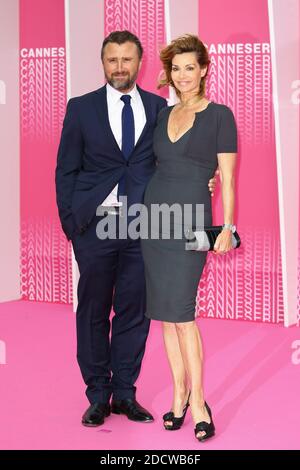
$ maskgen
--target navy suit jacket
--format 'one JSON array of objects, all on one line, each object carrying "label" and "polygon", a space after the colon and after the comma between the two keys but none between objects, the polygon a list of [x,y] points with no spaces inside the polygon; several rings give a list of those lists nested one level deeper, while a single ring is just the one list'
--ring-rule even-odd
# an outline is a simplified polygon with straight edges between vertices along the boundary
[{"label": "navy suit jacket", "polygon": [[125,173],[125,188],[129,203],[142,203],[145,188],[155,169],[155,158],[153,152],[153,133],[159,111],[167,105],[166,100],[156,95],[138,88],[145,109],[146,123],[141,135],[132,153],[127,161],[124,157],[113,135],[109,122],[106,93],[106,85],[97,90],[69,100],[64,121],[58,153],[56,172],[56,193],[58,209],[62,227],[69,240],[75,232],[83,233],[96,213],[96,209],[110,193]]}]

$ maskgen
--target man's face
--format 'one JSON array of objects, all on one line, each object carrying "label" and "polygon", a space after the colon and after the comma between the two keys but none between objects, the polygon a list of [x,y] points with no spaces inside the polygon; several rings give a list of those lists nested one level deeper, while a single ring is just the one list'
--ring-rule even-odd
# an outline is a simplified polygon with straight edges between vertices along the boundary
[{"label": "man's face", "polygon": [[141,66],[141,62],[139,58],[137,46],[132,42],[128,41],[122,44],[108,43],[105,47],[103,53],[103,64],[105,76],[108,83],[113,87],[119,91],[124,92],[130,91],[133,87],[137,78],[137,76]]}]

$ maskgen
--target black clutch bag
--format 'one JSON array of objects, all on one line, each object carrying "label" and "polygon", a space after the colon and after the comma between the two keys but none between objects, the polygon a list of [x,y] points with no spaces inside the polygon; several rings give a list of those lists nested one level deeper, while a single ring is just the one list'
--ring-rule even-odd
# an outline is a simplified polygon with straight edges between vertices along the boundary
[{"label": "black clutch bag", "polygon": [[[186,244],[186,250],[205,251],[214,251],[214,245],[218,236],[222,232],[222,225],[219,226],[204,227],[204,229],[199,231],[195,231],[188,229],[186,233],[186,237],[189,240]],[[237,248],[241,245],[241,240],[236,230],[232,234],[232,244],[233,248]]]}]

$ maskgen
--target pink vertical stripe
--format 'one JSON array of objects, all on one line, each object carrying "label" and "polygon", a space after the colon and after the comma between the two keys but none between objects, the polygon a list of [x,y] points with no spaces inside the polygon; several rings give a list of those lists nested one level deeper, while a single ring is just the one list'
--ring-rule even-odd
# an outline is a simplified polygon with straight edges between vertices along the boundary
[{"label": "pink vertical stripe", "polygon": [[64,0],[54,0],[47,2],[42,2],[38,0],[20,0],[20,75],[21,91],[20,95],[21,117],[21,192],[22,250],[21,259],[22,273],[21,284],[23,299],[70,302],[70,275],[69,248],[61,231],[56,209],[54,177],[57,149],[63,117],[64,117],[66,97],[64,15]]}]

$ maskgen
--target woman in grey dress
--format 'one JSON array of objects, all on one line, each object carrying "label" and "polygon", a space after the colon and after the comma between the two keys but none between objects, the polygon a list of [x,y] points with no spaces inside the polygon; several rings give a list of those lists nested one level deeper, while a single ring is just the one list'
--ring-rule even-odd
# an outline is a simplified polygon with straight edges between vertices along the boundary
[{"label": "woman in grey dress", "polygon": [[[174,204],[180,204],[183,210],[184,204],[189,204],[192,209],[192,224],[195,228],[196,204],[204,204],[204,226],[212,225],[211,198],[207,183],[219,166],[222,191],[224,222],[223,230],[216,240],[214,250],[215,254],[224,254],[232,248],[231,241],[233,226],[234,202],[234,171],[237,147],[237,134],[234,116],[227,106],[211,102],[205,97],[205,82],[210,61],[205,47],[197,36],[187,35],[175,40],[161,52],[160,56],[165,72],[165,78],[160,85],[171,85],[179,98],[179,103],[160,112],[154,136],[154,149],[157,159],[157,169],[146,189],[144,202],[150,215],[154,205],[166,204],[170,207]],[[149,216],[149,223],[151,227],[151,236],[142,240],[142,248],[145,265],[147,296],[146,317],[162,321],[165,346],[172,374],[174,390],[172,408],[163,418],[165,430],[178,430],[182,425],[189,405],[195,425],[194,433],[197,439],[203,441],[214,435],[215,429],[210,409],[205,401],[202,380],[202,347],[200,334],[195,319],[195,312],[197,289],[206,260],[206,252],[189,251],[185,249],[184,225],[177,216],[171,217],[170,238],[164,231],[162,225]],[[178,227],[181,223],[182,236],[178,238]]]}]

